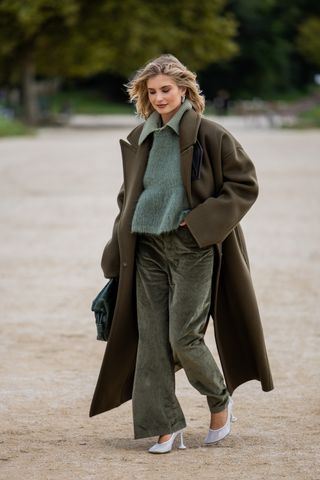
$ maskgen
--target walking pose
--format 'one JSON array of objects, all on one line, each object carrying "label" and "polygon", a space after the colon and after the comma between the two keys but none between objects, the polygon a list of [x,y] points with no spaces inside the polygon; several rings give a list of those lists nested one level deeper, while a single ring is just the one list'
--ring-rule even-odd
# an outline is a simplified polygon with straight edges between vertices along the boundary
[{"label": "walking pose", "polygon": [[[238,141],[222,126],[203,117],[205,102],[194,74],[172,55],[162,55],[141,68],[127,86],[129,96],[144,121],[129,134],[126,141],[121,140],[124,178],[118,197],[119,213],[115,221],[111,239],[104,249],[101,263],[105,278],[118,278],[118,295],[110,334],[90,410],[90,417],[111,409],[132,398],[134,438],[158,437],[157,442],[148,451],[152,453],[165,453],[171,450],[176,438],[180,436],[180,448],[184,448],[182,433],[187,424],[175,392],[175,371],[183,367],[191,385],[206,398],[209,410],[209,428],[204,444],[216,443],[230,433],[232,416],[232,394],[236,387],[252,379],[259,380],[264,391],[272,390],[273,386],[256,299],[251,279],[249,262],[243,233],[239,222],[256,200],[258,187],[254,165]],[[210,317],[214,321],[215,337],[223,372],[218,367],[203,339]]]}]

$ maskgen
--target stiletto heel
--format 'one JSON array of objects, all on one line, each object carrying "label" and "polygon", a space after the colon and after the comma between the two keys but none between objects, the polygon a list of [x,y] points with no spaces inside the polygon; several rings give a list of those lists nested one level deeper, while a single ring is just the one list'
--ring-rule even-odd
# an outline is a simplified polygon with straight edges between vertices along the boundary
[{"label": "stiletto heel", "polygon": [[178,448],[181,449],[185,449],[187,448],[184,443],[183,440],[183,431],[180,431],[180,444]]},{"label": "stiletto heel", "polygon": [[232,414],[233,401],[230,396],[228,404],[227,420],[224,426],[218,429],[209,429],[208,435],[207,436],[204,442],[206,444],[210,444],[215,443],[221,440],[227,436],[230,433],[231,429],[231,422],[237,421],[236,420],[236,416],[235,418]]},{"label": "stiletto heel", "polygon": [[181,429],[180,431],[174,432],[171,436],[169,440],[165,442],[159,443],[154,444],[148,451],[152,453],[158,454],[167,453],[171,451],[175,440],[180,433],[180,444],[178,448],[181,449],[186,449],[186,446],[184,445],[183,438],[183,432]]}]

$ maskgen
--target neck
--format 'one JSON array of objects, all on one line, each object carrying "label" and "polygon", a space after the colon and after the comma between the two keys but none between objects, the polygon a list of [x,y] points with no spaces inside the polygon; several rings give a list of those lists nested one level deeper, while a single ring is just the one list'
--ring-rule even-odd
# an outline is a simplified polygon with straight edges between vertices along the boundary
[{"label": "neck", "polygon": [[176,109],[171,112],[167,114],[161,114],[161,116],[162,124],[165,125],[175,114],[179,109],[181,105],[179,105]]},{"label": "neck", "polygon": [[167,115],[161,115],[161,119],[162,125],[164,125],[171,119],[173,115],[169,114]]}]

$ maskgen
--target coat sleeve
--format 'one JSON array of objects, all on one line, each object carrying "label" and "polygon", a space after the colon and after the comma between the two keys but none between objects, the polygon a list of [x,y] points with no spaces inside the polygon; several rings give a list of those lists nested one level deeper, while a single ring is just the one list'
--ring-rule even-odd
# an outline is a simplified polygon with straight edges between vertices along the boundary
[{"label": "coat sleeve", "polygon": [[118,277],[120,269],[120,258],[118,238],[118,224],[120,219],[124,197],[124,186],[122,183],[119,193],[117,197],[117,201],[119,209],[119,212],[115,220],[114,224],[111,238],[106,245],[103,252],[101,262],[101,266],[105,277],[108,278]]},{"label": "coat sleeve", "polygon": [[237,140],[230,134],[225,132],[221,140],[221,159],[222,185],[217,195],[208,198],[191,210],[184,220],[198,244],[202,248],[221,242],[226,238],[246,213],[255,201],[258,195],[258,184],[254,165]]}]

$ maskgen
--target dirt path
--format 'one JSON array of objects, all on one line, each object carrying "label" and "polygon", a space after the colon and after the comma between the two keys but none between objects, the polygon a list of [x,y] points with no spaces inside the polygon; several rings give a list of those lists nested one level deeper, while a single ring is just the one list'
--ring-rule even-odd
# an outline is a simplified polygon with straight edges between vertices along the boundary
[{"label": "dirt path", "polygon": [[[219,479],[234,480],[287,479],[320,480],[319,449],[319,323],[320,253],[319,230],[320,134],[316,132],[243,130],[235,133],[255,161],[260,187],[260,197],[242,223],[247,241],[252,273],[261,312],[276,388],[272,393],[263,393],[256,381],[243,385],[234,393],[236,421],[231,435],[217,446],[204,448],[202,441],[207,431],[208,415],[206,402],[187,382],[182,371],[177,376],[177,391],[188,422],[185,439],[188,449],[161,456],[153,456],[145,452],[154,439],[133,440],[130,401],[113,411],[88,419],[88,410],[105,346],[95,340],[94,320],[90,308],[92,298],[105,283],[99,265],[102,248],[109,237],[116,209],[115,196],[121,182],[121,168],[118,138],[125,137],[126,130],[87,131],[43,130],[37,138],[0,140],[0,253],[1,329],[0,478],[7,480],[99,479],[103,480],[162,479]],[[210,328],[206,336],[208,344],[213,345],[213,333]]]}]

